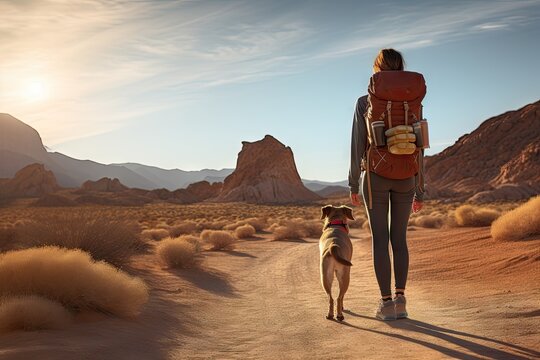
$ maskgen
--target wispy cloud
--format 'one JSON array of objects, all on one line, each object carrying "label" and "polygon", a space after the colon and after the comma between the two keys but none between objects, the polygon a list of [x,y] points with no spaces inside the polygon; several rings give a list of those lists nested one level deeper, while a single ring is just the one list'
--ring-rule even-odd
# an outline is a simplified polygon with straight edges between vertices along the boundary
[{"label": "wispy cloud", "polygon": [[[273,1],[168,1],[88,0],[82,1],[48,0],[0,1],[0,111],[9,112],[32,124],[37,125],[49,144],[110,131],[135,118],[171,107],[178,107],[202,97],[209,88],[256,81],[303,71],[333,58],[355,55],[385,46],[393,46],[405,49],[427,47],[482,31],[497,31],[523,25],[532,20],[522,10],[539,5],[540,1],[441,3],[435,6],[393,3],[390,12],[363,14],[362,18],[333,23],[326,15],[306,11],[315,7],[313,2],[299,3],[294,7],[286,2],[278,7]],[[48,101],[33,103],[21,95],[21,86],[33,79],[40,79],[50,87],[51,96]]]}]

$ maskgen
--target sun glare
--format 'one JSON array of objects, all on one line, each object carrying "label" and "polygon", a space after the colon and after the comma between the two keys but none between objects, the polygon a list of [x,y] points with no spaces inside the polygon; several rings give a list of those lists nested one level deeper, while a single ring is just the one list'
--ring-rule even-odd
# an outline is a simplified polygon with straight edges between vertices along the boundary
[{"label": "sun glare", "polygon": [[24,96],[26,100],[31,101],[40,101],[46,99],[48,96],[48,89],[46,85],[43,81],[39,80],[32,80],[26,84],[24,91]]}]

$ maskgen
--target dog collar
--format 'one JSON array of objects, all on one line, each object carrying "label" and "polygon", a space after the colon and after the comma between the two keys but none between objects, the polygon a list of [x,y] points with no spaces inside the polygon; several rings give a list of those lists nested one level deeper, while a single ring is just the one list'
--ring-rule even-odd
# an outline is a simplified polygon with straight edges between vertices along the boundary
[{"label": "dog collar", "polygon": [[327,228],[332,225],[334,225],[341,226],[346,233],[350,232],[349,231],[349,229],[347,223],[341,220],[331,220],[333,221],[329,221],[325,227],[326,228]]}]

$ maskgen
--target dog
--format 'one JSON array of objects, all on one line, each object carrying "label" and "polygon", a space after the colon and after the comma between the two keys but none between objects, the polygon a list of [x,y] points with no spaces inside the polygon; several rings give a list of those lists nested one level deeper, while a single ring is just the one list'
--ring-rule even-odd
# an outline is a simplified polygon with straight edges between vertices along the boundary
[{"label": "dog", "polygon": [[349,237],[349,228],[347,224],[347,219],[354,220],[351,208],[345,206],[335,207],[330,204],[321,208],[321,220],[324,220],[323,232],[319,240],[320,258],[320,268],[321,282],[329,300],[329,308],[326,318],[330,320],[334,319],[334,301],[331,292],[334,275],[335,272],[339,285],[339,294],[337,300],[337,306],[336,317],[338,321],[344,321],[343,310],[343,299],[348,288],[350,279],[350,272],[352,253],[352,243]]}]

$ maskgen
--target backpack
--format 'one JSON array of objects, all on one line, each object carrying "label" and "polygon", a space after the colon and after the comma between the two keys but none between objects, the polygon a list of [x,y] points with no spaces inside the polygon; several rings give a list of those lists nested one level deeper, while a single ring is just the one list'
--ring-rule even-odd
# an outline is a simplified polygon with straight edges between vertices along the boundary
[{"label": "backpack", "polygon": [[[422,74],[406,71],[381,71],[376,73],[371,77],[368,89],[368,106],[365,116],[368,138],[368,144],[363,166],[367,173],[371,209],[371,193],[369,171],[390,179],[405,179],[416,175],[419,171],[423,153],[414,143],[414,137],[410,140],[411,134],[397,135],[409,140],[397,140],[402,142],[413,141],[410,143],[402,143],[404,149],[402,153],[396,153],[396,148],[392,148],[392,153],[389,145],[375,147],[371,124],[376,121],[384,121],[384,129],[387,136],[403,132],[395,130],[412,129],[413,124],[422,120],[422,101],[426,93],[426,84]],[[391,140],[396,141],[394,137],[386,140]]]}]

